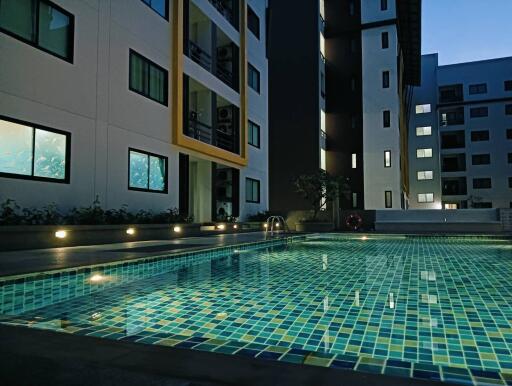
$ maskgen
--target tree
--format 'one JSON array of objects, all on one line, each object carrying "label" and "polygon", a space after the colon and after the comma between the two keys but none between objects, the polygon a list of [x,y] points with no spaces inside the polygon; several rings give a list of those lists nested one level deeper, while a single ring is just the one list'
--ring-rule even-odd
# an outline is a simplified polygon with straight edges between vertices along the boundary
[{"label": "tree", "polygon": [[318,170],[317,172],[310,174],[304,174],[297,177],[293,180],[293,184],[297,193],[310,204],[313,212],[312,221],[316,220],[319,212],[323,208],[329,203],[336,199],[339,195],[340,191],[346,187],[347,178],[333,176],[323,170]]}]

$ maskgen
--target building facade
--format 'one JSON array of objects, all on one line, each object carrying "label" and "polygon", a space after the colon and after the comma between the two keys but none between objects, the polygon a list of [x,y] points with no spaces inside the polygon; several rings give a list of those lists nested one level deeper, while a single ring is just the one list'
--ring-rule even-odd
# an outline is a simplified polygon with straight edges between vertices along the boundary
[{"label": "building facade", "polygon": [[422,209],[509,208],[512,204],[512,57],[506,58],[439,66],[437,54],[422,56],[422,85],[414,90],[414,114],[410,121],[410,153],[411,208]]},{"label": "building facade", "polygon": [[0,2],[0,182],[0,202],[10,197],[25,207],[39,207],[55,202],[63,211],[72,207],[87,206],[97,197],[104,208],[117,208],[126,204],[129,211],[146,210],[160,211],[175,207],[198,222],[226,219],[231,216],[243,218],[268,208],[267,147],[268,134],[266,32],[266,2],[262,0],[56,0],[10,1]]},{"label": "building facade", "polygon": [[[297,197],[292,182],[293,177],[323,169],[331,174],[348,178],[351,192],[344,192],[340,198],[340,207],[350,209],[398,209],[407,207],[408,195],[407,149],[408,117],[411,87],[420,82],[421,1],[370,0],[358,1],[323,0],[308,2],[274,0],[270,2],[269,34],[271,38],[269,48],[270,70],[269,74],[270,92],[270,208],[282,212],[308,209],[308,204]],[[287,21],[291,6],[294,10],[294,20],[301,28],[290,28]]]}]

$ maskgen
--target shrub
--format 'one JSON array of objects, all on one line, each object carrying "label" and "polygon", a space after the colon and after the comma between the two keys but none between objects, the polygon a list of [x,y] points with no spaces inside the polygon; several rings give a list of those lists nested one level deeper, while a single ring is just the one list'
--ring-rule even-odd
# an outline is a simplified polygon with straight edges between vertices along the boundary
[{"label": "shrub", "polygon": [[267,220],[270,216],[270,211],[262,211],[258,212],[249,216],[248,215],[248,220],[251,221],[258,222],[262,222],[267,221]]}]

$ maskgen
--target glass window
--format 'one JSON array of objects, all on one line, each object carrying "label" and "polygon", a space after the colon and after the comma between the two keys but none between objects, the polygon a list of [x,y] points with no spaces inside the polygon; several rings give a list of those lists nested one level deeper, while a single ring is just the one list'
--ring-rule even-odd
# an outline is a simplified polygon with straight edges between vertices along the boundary
[{"label": "glass window", "polygon": [[381,37],[381,41],[382,49],[388,49],[389,47],[389,33],[387,32],[382,32]]},{"label": "glass window", "polygon": [[257,92],[259,93],[260,91],[260,75],[259,71],[254,68],[251,64],[248,64],[248,85]]},{"label": "glass window", "polygon": [[22,176],[19,178],[28,178],[46,180],[52,180],[60,182],[69,182],[69,167],[68,162],[69,134],[41,128],[30,124],[22,124],[4,120],[0,120],[0,155],[0,173],[11,177]]},{"label": "glass window", "polygon": [[388,128],[392,125],[390,123],[391,117],[390,112],[389,110],[385,110],[384,112],[383,110],[383,126],[384,128]]},{"label": "glass window", "polygon": [[352,169],[356,169],[357,167],[357,155],[358,154],[354,153],[352,155]]},{"label": "glass window", "polygon": [[508,163],[512,164],[512,153],[508,153],[507,157],[508,161]]},{"label": "glass window", "polygon": [[382,87],[385,88],[389,88],[390,86],[390,72],[388,71],[384,71],[382,74]]},{"label": "glass window", "polygon": [[253,203],[259,203],[260,201],[260,181],[255,179],[250,178],[246,178],[246,202]]},{"label": "glass window", "polygon": [[168,0],[142,0],[144,3],[150,7],[156,12],[166,19],[168,19]]},{"label": "glass window", "polygon": [[512,91],[512,80],[508,80],[504,82],[504,87],[505,91]]},{"label": "glass window", "polygon": [[434,201],[434,193],[422,193],[418,194],[418,203],[433,203]]},{"label": "glass window", "polygon": [[487,93],[487,84],[485,83],[481,83],[483,84],[478,84],[470,85],[469,88],[469,93],[470,95],[479,94],[483,94]]},{"label": "glass window", "polygon": [[69,61],[72,61],[73,53],[74,23],[74,19],[72,15],[61,8],[46,0],[0,0],[0,30],[4,31],[14,36],[43,50]]},{"label": "glass window", "polygon": [[320,168],[325,171],[326,169],[326,152],[325,150],[321,148],[320,151]]},{"label": "glass window", "polygon": [[473,142],[484,141],[488,141],[489,139],[489,131],[487,130],[482,130],[478,131],[472,131],[471,134],[471,141]]},{"label": "glass window", "polygon": [[352,206],[353,208],[357,208],[358,204],[358,195],[355,191],[353,194],[352,192]]},{"label": "glass window", "polygon": [[385,208],[392,208],[392,191],[385,191]]},{"label": "glass window", "polygon": [[260,37],[260,21],[258,17],[254,11],[248,5],[247,10],[247,17],[248,29],[253,33],[255,37],[259,39]]},{"label": "glass window", "polygon": [[507,104],[505,107],[505,114],[508,115],[512,115],[512,104]]},{"label": "glass window", "polygon": [[433,178],[433,171],[418,171],[417,174],[417,179],[421,181],[422,180],[432,180]]},{"label": "glass window", "polygon": [[491,161],[490,154],[475,154],[473,155],[472,156],[472,165],[487,165],[491,163]]},{"label": "glass window", "polygon": [[417,158],[431,158],[432,156],[432,148],[424,148],[420,149],[417,149]]},{"label": "glass window", "polygon": [[512,129],[507,129],[506,132],[506,138],[508,139],[512,139]]},{"label": "glass window", "polygon": [[386,168],[390,168],[391,166],[391,151],[388,150],[384,152],[384,167]]},{"label": "glass window", "polygon": [[250,120],[248,124],[249,134],[248,143],[253,146],[260,148],[260,126],[251,121]]},{"label": "glass window", "polygon": [[129,149],[129,188],[133,190],[141,190],[153,192],[167,193],[167,158],[138,150]]},{"label": "glass window", "polygon": [[167,98],[168,92],[167,88],[168,74],[164,69],[147,59],[143,57],[134,51],[130,49],[129,89],[162,104],[167,105]]},{"label": "glass window", "polygon": [[384,11],[388,9],[388,1],[386,0],[381,0],[381,10]]},{"label": "glass window", "polygon": [[474,178],[473,181],[473,189],[488,189],[492,188],[492,182],[491,178]]},{"label": "glass window", "polygon": [[431,112],[431,105],[429,104],[425,104],[421,105],[416,105],[416,114],[420,114],[429,113]]},{"label": "glass window", "polygon": [[419,136],[428,136],[432,135],[432,127],[430,126],[426,126],[428,127],[417,127],[416,130],[416,135]]},{"label": "glass window", "polygon": [[470,109],[470,117],[472,118],[487,117],[488,115],[488,108],[486,107],[476,107]]}]

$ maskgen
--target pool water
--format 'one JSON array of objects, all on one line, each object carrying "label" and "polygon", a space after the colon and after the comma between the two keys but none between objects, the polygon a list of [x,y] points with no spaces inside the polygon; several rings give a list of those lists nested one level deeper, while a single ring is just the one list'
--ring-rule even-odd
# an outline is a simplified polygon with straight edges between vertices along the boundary
[{"label": "pool water", "polygon": [[228,248],[208,253],[187,254],[181,257],[111,265],[14,279],[0,279],[0,322],[13,323],[65,332],[256,357],[267,359],[466,384],[512,384],[512,244],[510,240],[480,237],[345,236],[323,235],[292,242],[277,242],[260,247]]}]

